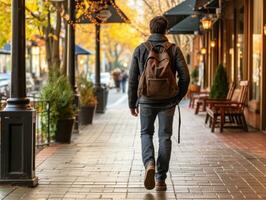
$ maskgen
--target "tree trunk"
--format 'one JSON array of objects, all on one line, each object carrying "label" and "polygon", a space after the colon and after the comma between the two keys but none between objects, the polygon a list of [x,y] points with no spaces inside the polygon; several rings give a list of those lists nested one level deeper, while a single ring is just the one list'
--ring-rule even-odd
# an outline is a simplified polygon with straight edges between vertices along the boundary
[{"label": "tree trunk", "polygon": [[43,29],[45,33],[45,37],[46,57],[46,61],[47,59],[49,77],[49,79],[54,71],[58,72],[60,67],[60,42],[61,24],[61,20],[60,3],[56,3],[56,25],[55,29],[52,27],[51,22],[51,12],[49,9],[47,15],[48,22],[47,26],[43,27]]},{"label": "tree trunk", "polygon": [[60,51],[59,49],[60,45],[60,41],[61,25],[62,19],[61,21],[60,8],[60,3],[56,3],[56,25],[54,33],[53,42],[52,56],[53,65],[54,69],[59,69],[60,67]]},{"label": "tree trunk", "polygon": [[[63,56],[61,64],[61,72],[63,75],[67,75],[67,42],[68,38],[67,34],[68,36],[67,31],[67,20],[64,19],[64,23],[65,37],[63,43]],[[64,9],[66,13],[67,8],[67,4],[65,1],[64,5]]]},{"label": "tree trunk", "polygon": [[50,12],[48,12],[47,15],[47,20],[48,18],[47,25],[46,27],[43,27],[45,34],[45,43],[46,53],[46,57],[49,73],[50,71],[50,67],[52,66],[52,62],[51,47],[50,35],[51,31],[51,19]]}]

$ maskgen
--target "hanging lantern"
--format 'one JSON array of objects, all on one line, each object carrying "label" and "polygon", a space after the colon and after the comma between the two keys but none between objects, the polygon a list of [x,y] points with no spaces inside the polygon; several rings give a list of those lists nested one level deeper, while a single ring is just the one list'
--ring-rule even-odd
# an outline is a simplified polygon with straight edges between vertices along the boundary
[{"label": "hanging lantern", "polygon": [[210,42],[210,46],[213,48],[216,46],[216,42],[217,41],[213,40]]},{"label": "hanging lantern", "polygon": [[202,25],[204,30],[207,30],[211,28],[212,24],[212,20],[208,17],[203,17],[201,20]]},{"label": "hanging lantern", "polygon": [[204,47],[202,47],[200,52],[201,52],[202,55],[205,55],[207,53],[207,49]]},{"label": "hanging lantern", "polygon": [[264,34],[266,37],[266,23],[264,26]]}]

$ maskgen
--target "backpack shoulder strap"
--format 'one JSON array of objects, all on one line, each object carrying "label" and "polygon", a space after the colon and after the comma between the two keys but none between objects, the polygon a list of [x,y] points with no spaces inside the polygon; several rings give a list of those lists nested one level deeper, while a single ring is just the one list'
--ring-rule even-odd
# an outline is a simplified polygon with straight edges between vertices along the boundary
[{"label": "backpack shoulder strap", "polygon": [[165,49],[166,52],[170,47],[172,47],[174,44],[171,43],[167,41],[167,42],[164,43],[163,46]]},{"label": "backpack shoulder strap", "polygon": [[153,44],[149,41],[145,41],[147,42],[144,42],[144,45],[148,51],[150,51],[154,48]]}]

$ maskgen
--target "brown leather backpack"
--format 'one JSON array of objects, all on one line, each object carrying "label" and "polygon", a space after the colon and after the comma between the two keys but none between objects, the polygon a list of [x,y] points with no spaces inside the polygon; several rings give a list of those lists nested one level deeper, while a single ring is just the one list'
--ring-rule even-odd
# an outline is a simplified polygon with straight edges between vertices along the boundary
[{"label": "brown leather backpack", "polygon": [[144,70],[140,78],[138,88],[138,97],[144,96],[149,99],[154,100],[160,100],[169,99],[177,95],[178,91],[178,88],[175,75],[172,69],[171,60],[168,51],[173,44],[166,42],[163,44],[155,45],[153,46],[151,42],[148,41],[144,43],[149,52],[148,57],[145,63]]}]

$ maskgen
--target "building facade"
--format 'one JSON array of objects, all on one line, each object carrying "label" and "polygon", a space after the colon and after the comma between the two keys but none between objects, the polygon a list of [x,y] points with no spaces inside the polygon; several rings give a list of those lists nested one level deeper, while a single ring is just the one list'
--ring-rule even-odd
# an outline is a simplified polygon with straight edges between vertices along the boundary
[{"label": "building facade", "polygon": [[[204,64],[204,77],[203,86],[206,88],[211,86],[216,68],[219,63],[223,63],[227,70],[229,82],[233,81],[237,84],[242,80],[249,80],[249,92],[247,106],[245,114],[248,124],[260,130],[266,130],[266,0],[221,0],[220,3],[222,10],[220,17],[214,21],[214,22],[210,30],[204,31],[202,35],[195,36],[194,42],[195,48],[205,49],[204,53],[201,56],[201,60]],[[199,52],[194,52],[194,57],[196,63]]]}]

